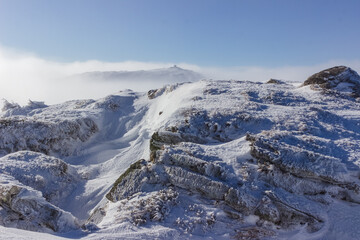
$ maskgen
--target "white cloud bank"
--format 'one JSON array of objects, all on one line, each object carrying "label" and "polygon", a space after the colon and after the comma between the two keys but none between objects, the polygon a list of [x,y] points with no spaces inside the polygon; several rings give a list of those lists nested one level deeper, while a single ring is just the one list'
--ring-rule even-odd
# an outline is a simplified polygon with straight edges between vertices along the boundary
[{"label": "white cloud bank", "polygon": [[[37,101],[45,101],[46,104],[53,104],[62,102],[67,100],[89,98],[99,98],[118,91],[122,89],[130,88],[136,91],[145,91],[153,88],[162,87],[153,82],[126,82],[122,81],[116,82],[100,82],[75,79],[68,77],[81,73],[95,71],[124,71],[147,70],[170,67],[174,63],[159,63],[127,61],[125,62],[109,62],[91,61],[64,63],[42,59],[32,54],[24,53],[2,47],[0,47],[0,98],[19,103],[25,105],[29,99]],[[180,67],[201,73],[208,78],[215,79],[229,79],[259,81],[266,81],[271,78],[302,82],[310,75],[326,68],[338,65],[346,65],[352,68],[356,71],[360,72],[360,60],[356,61],[332,61],[314,66],[293,66],[274,68],[254,67],[250,66],[246,67],[230,67],[226,68],[214,67],[204,67],[183,63],[177,63]]]}]

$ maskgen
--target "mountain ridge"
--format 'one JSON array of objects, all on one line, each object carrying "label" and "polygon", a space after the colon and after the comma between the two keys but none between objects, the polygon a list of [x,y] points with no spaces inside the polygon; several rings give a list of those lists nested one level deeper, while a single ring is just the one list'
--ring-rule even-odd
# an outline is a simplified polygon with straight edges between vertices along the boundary
[{"label": "mountain ridge", "polygon": [[134,80],[139,81],[143,80],[148,81],[167,81],[171,83],[180,82],[190,82],[203,79],[204,77],[203,75],[198,73],[191,70],[186,70],[175,65],[168,68],[163,68],[148,70],[126,71],[100,71],[88,72],[76,75],[82,78],[90,79],[94,81],[104,80],[109,81],[115,81]]}]

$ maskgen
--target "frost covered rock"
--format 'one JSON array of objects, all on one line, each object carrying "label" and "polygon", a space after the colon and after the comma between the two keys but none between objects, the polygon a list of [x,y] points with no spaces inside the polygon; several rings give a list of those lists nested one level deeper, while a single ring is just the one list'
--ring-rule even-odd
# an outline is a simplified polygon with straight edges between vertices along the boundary
[{"label": "frost covered rock", "polygon": [[56,205],[60,203],[73,191],[80,180],[80,178],[77,172],[74,168],[63,161],[57,158],[34,152],[26,151],[19,151],[21,152],[12,153],[0,158],[0,169],[3,174],[9,175],[23,184],[41,192],[46,200]]},{"label": "frost covered rock", "polygon": [[30,117],[14,116],[12,117],[0,118],[0,132],[1,136],[0,143],[0,154],[3,155],[14,152],[24,150],[29,150],[48,154],[53,153],[67,156],[73,154],[78,150],[76,147],[79,143],[87,141],[94,133],[98,131],[98,128],[94,121],[89,118],[80,118],[75,120],[51,121],[39,120]]},{"label": "frost covered rock", "polygon": [[234,239],[245,240],[251,240],[256,239],[254,240],[263,239],[267,239],[267,238],[271,239],[275,237],[276,235],[276,234],[273,230],[254,226],[255,227],[251,227],[243,228],[237,231],[236,236],[235,234]]},{"label": "frost covered rock", "polygon": [[162,152],[161,158],[156,161],[161,162],[168,165],[174,165],[206,176],[223,180],[226,178],[226,171],[221,165],[200,159],[193,156],[189,156],[189,155],[182,152],[176,153],[176,151],[171,152],[172,149],[168,149],[163,154]]},{"label": "frost covered rock", "polygon": [[[247,137],[251,142],[251,155],[259,160],[259,165],[265,163],[264,167],[260,167],[264,172],[266,181],[270,182],[276,186],[279,186],[289,191],[304,194],[321,194],[328,193],[337,197],[357,202],[360,196],[360,187],[358,179],[354,178],[352,173],[341,159],[334,156],[328,152],[328,148],[322,149],[318,147],[329,143],[322,143],[323,140],[314,138],[309,142],[309,136],[299,136],[286,132],[277,132],[265,132],[254,137]],[[274,165],[266,170],[266,164]],[[348,197],[342,196],[345,191]],[[298,146],[307,146],[305,149]]]},{"label": "frost covered rock", "polygon": [[256,209],[255,214],[259,216],[261,219],[276,223],[280,223],[281,219],[280,212],[278,208],[272,203],[271,199],[266,196],[264,196],[261,200],[257,208]]},{"label": "frost covered rock", "polygon": [[222,201],[229,206],[244,214],[249,214],[254,212],[257,201],[251,194],[242,192],[242,190],[233,188],[232,185],[226,182],[226,170],[218,164],[191,157],[183,152],[178,148],[165,147],[164,150],[158,151],[153,163],[147,163],[142,160],[134,164],[117,180],[112,189],[107,195],[108,199],[114,202],[121,200],[127,197],[129,198],[136,193],[143,193],[158,188],[169,189],[169,185],[177,188],[184,189],[190,193],[197,193],[204,197],[209,199]]},{"label": "frost covered rock", "polygon": [[285,82],[280,80],[271,78],[271,79],[266,82],[268,84],[287,84]]},{"label": "frost covered rock", "polygon": [[211,141],[216,141],[225,142],[233,140],[249,131],[255,131],[260,126],[266,128],[271,126],[271,121],[261,117],[253,116],[245,112],[235,111],[234,110],[221,112],[217,110],[211,112],[200,110],[193,110],[190,112],[183,113],[186,117],[184,122],[177,126],[178,130],[184,141],[203,143]]},{"label": "frost covered rock", "polygon": [[168,93],[173,91],[181,85],[183,84],[179,83],[177,84],[171,85],[167,85],[161,88],[157,89],[153,89],[148,91],[147,95],[149,99],[153,99],[165,93]]},{"label": "frost covered rock", "polygon": [[137,225],[143,224],[149,221],[157,222],[162,221],[169,213],[173,205],[176,205],[178,196],[178,192],[171,188],[158,191],[149,193],[145,196],[140,196],[133,199],[129,201],[124,201],[119,207],[119,217],[117,220],[120,222],[129,221]]},{"label": "frost covered rock", "polygon": [[139,160],[131,165],[116,181],[110,191],[106,196],[107,199],[114,202],[124,199],[124,198],[129,197],[135,193],[140,192],[145,184],[147,184],[147,178],[148,180],[151,174],[146,165],[146,160]]},{"label": "frost covered rock", "polygon": [[345,165],[339,159],[319,153],[316,149],[307,148],[301,150],[299,146],[306,144],[306,137],[298,136],[285,132],[269,132],[261,134],[254,138],[249,137],[248,139],[252,141],[252,155],[260,160],[272,163],[284,171],[289,172],[299,177],[318,178],[326,181],[343,182],[347,180],[347,171]]},{"label": "frost covered rock", "polygon": [[7,227],[13,227],[27,230],[45,232],[64,232],[76,229],[79,227],[75,218],[70,214],[51,204],[45,200],[40,192],[31,188],[21,184],[12,177],[2,174],[1,173],[0,178],[1,183],[0,188],[0,224]]},{"label": "frost covered rock", "polygon": [[168,178],[171,184],[191,191],[195,191],[201,193],[206,196],[212,199],[220,199],[218,200],[224,199],[225,194],[228,192],[229,188],[227,185],[221,182],[212,180],[199,174],[186,170],[180,167],[171,167],[165,166],[165,171],[168,175]]},{"label": "frost covered rock", "polygon": [[4,112],[5,111],[13,109],[17,109],[20,108],[20,105],[16,103],[12,102],[11,103],[8,101],[4,99],[3,101],[3,105],[1,110]]},{"label": "frost covered rock", "polygon": [[[303,224],[307,223],[308,232],[314,232],[319,230],[323,225],[325,213],[325,207],[321,204],[312,201],[304,197],[290,194],[287,192],[280,189],[276,191],[266,191],[266,195],[271,199],[276,209],[267,210],[267,215],[271,219],[276,220],[278,214],[280,214],[279,220],[281,225],[287,227],[298,223]],[[274,206],[269,205],[265,208],[273,207]],[[279,213],[276,213],[277,209]],[[277,216],[274,218],[272,217]]]},{"label": "frost covered rock", "polygon": [[23,107],[16,103],[11,103],[4,99],[3,102],[3,106],[2,110],[4,115],[7,116],[21,115],[25,115],[36,109],[40,109],[48,107],[44,102],[36,101],[29,100],[27,105]]},{"label": "frost covered rock", "polygon": [[[47,106],[41,102],[30,101],[27,106],[21,107],[16,104],[12,104],[5,101],[3,112],[0,113],[0,133],[2,137],[0,140],[0,155],[4,155],[13,152],[24,150],[29,150],[62,157],[77,155],[82,150],[96,137],[103,140],[124,131],[124,128],[132,126],[124,126],[131,117],[129,115],[134,111],[133,104],[138,95],[129,90],[97,100],[79,100],[69,101],[62,104]],[[124,118],[120,124],[119,117],[124,116]]]}]

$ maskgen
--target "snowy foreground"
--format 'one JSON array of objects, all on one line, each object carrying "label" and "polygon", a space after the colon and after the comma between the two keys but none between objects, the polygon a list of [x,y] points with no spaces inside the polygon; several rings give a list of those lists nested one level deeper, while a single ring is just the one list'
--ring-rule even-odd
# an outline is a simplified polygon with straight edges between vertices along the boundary
[{"label": "snowy foreground", "polygon": [[142,94],[126,90],[99,100],[76,100],[57,105],[47,106],[40,102],[31,102],[24,107],[5,101],[0,120],[0,239],[254,239],[360,239],[360,78],[357,73],[346,67],[335,67],[314,75],[299,86],[272,79],[267,84],[242,81],[201,81],[171,85]]}]

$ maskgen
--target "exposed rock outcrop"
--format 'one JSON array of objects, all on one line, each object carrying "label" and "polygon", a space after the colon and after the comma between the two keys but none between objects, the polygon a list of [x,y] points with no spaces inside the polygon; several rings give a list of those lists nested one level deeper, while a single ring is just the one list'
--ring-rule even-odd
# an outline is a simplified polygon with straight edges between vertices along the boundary
[{"label": "exposed rock outcrop", "polygon": [[303,86],[310,85],[314,88],[319,87],[325,92],[332,93],[339,93],[347,95],[354,97],[360,97],[360,77],[355,71],[348,67],[344,66],[337,66],[319,72],[311,76],[304,82]]},{"label": "exposed rock outcrop", "polygon": [[281,80],[271,78],[271,79],[266,82],[268,84],[285,84],[285,82]]},{"label": "exposed rock outcrop", "polygon": [[2,175],[1,177],[0,194],[0,224],[7,227],[14,227],[27,230],[46,232],[64,232],[80,228],[75,218],[69,213],[64,211],[48,202],[43,198],[41,193],[38,191],[20,184],[9,184],[8,181],[14,182],[13,178]]},{"label": "exposed rock outcrop", "polygon": [[21,152],[12,153],[0,158],[0,167],[1,173],[9,175],[21,183],[34,189],[40,191],[46,200],[56,205],[60,204],[75,188],[80,181],[80,177],[75,169],[61,160],[57,158],[45,155],[45,154],[27,151],[19,151]]},{"label": "exposed rock outcrop", "polygon": [[3,118],[0,121],[0,133],[2,137],[0,140],[0,154],[3,155],[17,151],[26,150],[41,152],[47,154],[51,153],[66,156],[75,154],[78,149],[75,146],[79,143],[87,141],[92,135],[98,131],[98,127],[92,119],[88,118],[81,118],[73,120],[65,120],[58,122],[40,120],[19,116],[15,116],[11,117]]}]

